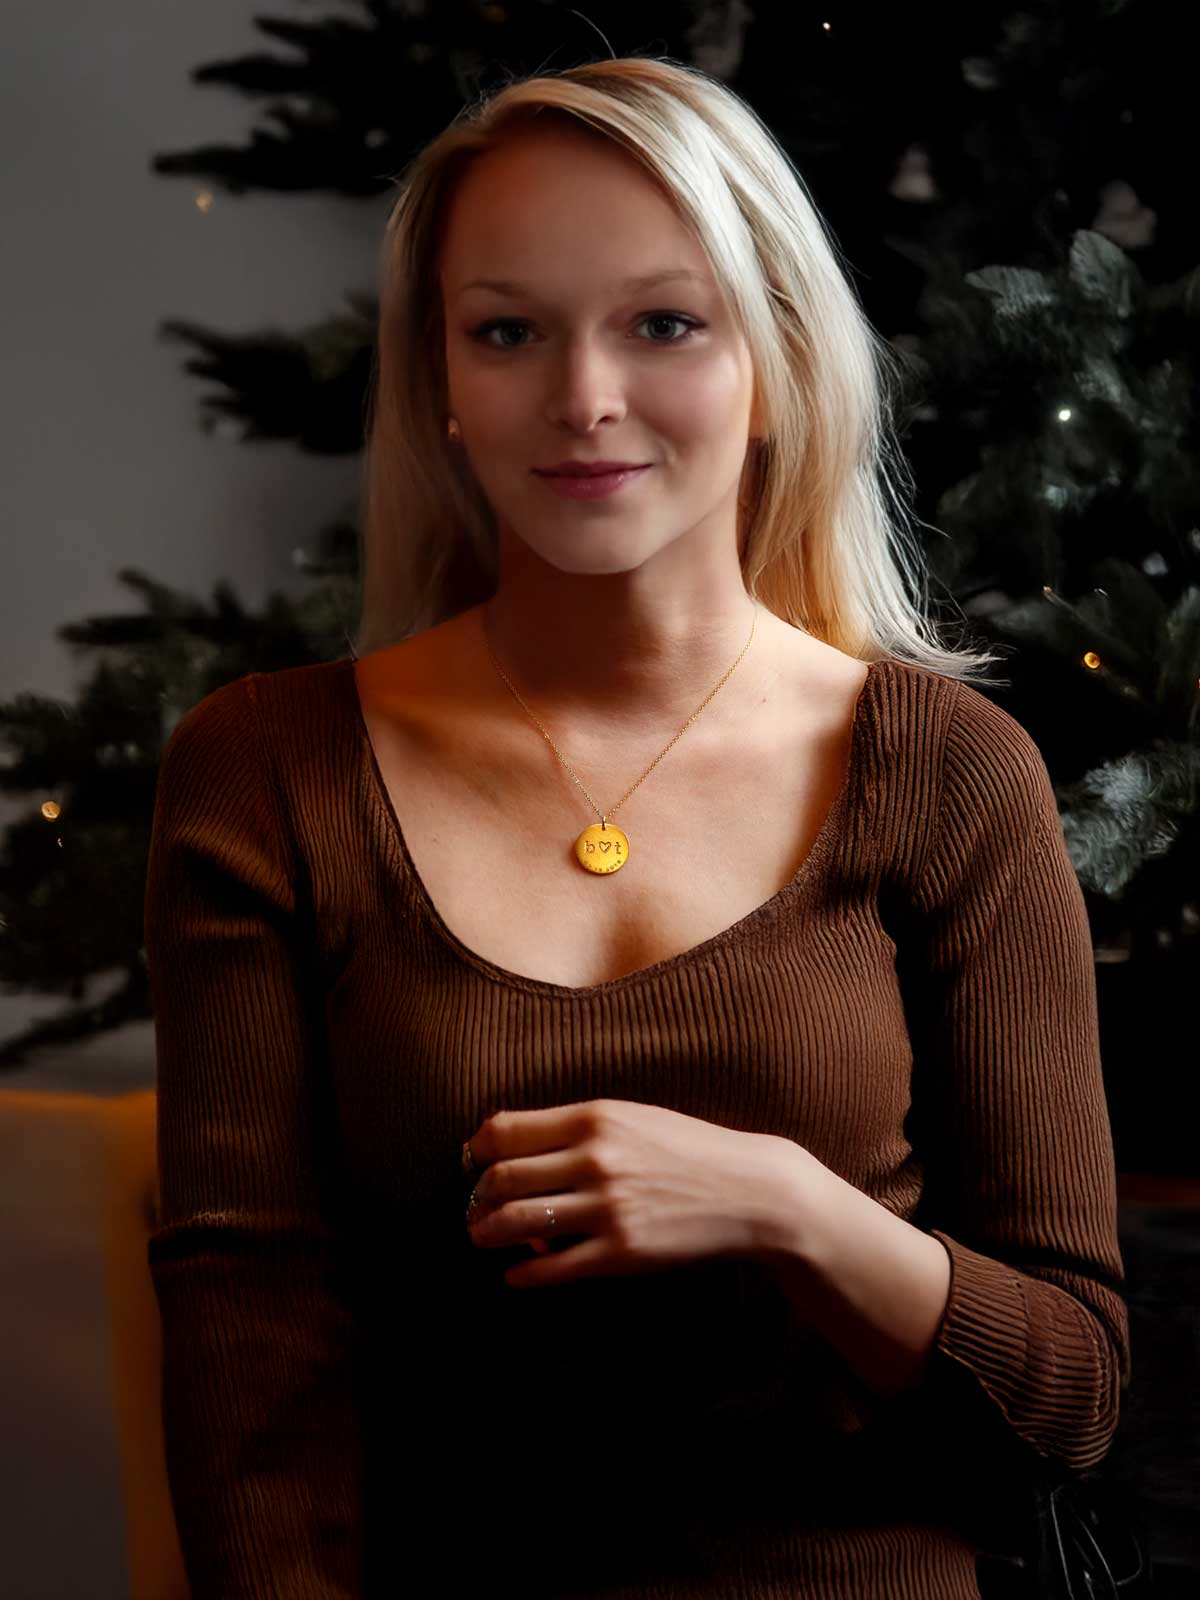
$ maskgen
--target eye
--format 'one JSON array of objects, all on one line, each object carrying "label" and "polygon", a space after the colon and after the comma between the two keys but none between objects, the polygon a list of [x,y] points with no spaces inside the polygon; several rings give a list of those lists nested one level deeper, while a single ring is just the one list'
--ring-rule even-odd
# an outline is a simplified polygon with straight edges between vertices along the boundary
[{"label": "eye", "polygon": [[[695,319],[663,310],[644,314],[638,322],[670,322],[681,324],[684,328],[682,335],[668,339],[651,339],[644,342],[669,346],[681,345],[689,341],[705,325]],[[530,325],[522,319],[494,318],[487,321],[472,331],[470,337],[492,349],[499,350],[522,348],[518,345],[489,343],[488,334],[500,328],[524,328]]]}]

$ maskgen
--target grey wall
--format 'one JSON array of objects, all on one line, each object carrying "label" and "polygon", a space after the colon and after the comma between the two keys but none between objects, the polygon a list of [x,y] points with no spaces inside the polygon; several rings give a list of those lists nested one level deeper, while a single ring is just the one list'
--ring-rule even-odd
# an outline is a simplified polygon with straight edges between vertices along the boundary
[{"label": "grey wall", "polygon": [[[245,144],[259,108],[225,89],[191,85],[187,73],[202,64],[244,53],[283,49],[251,26],[254,12],[315,22],[324,9],[282,0],[261,9],[244,0],[123,0],[100,6],[80,0],[7,0],[0,29],[0,306],[3,371],[0,404],[0,696],[26,690],[72,698],[80,666],[52,631],[61,622],[139,606],[112,574],[129,565],[205,597],[222,576],[254,607],[273,589],[304,591],[291,556],[318,525],[352,501],[356,461],[311,459],[285,443],[251,444],[201,433],[199,399],[212,387],[181,370],[192,349],[157,338],[158,322],[176,316],[227,333],[298,329],[345,309],[344,292],[371,288],[389,196],[357,202],[326,196],[226,195],[217,188],[207,212],[196,204],[203,180],[153,175],[151,156],[212,142]],[[0,1037],[15,1031],[24,1015],[58,1006],[0,995]],[[0,823],[21,810],[0,794]]]}]

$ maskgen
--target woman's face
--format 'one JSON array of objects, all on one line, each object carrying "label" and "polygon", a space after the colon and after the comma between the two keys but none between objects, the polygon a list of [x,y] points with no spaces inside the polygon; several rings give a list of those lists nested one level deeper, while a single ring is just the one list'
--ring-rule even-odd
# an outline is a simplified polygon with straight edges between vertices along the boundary
[{"label": "woman's face", "polygon": [[[750,352],[725,305],[702,251],[655,184],[621,151],[570,133],[530,133],[480,159],[466,171],[448,205],[441,263],[449,410],[462,429],[458,443],[505,532],[514,533],[551,565],[568,572],[617,572],[634,567],[693,529],[736,548],[737,494],[750,432],[759,432]],[[534,471],[568,459],[649,464],[613,495],[591,499],[562,498]],[[638,288],[624,280],[674,269],[690,274]],[[479,286],[476,280],[509,281],[516,292]]]}]

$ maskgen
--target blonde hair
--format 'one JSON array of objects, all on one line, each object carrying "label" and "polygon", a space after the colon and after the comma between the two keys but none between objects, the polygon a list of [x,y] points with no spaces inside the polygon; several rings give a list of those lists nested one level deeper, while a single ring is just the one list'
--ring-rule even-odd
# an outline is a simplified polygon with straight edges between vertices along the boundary
[{"label": "blonde hair", "polygon": [[670,198],[700,243],[748,342],[768,437],[749,442],[739,493],[738,549],[746,590],[779,617],[862,661],[890,656],[944,676],[996,685],[983,670],[997,654],[946,648],[928,617],[928,575],[906,503],[912,480],[893,434],[892,409],[902,376],[900,359],[870,325],[800,175],[754,111],[731,90],[699,69],[664,58],[623,57],[514,80],[465,109],[407,165],[387,221],[381,254],[379,317],[362,472],[359,526],[360,614],[353,650],[360,655],[402,640],[491,597],[498,584],[496,520],[461,451],[447,436],[447,389],[439,257],[451,186],[467,164],[515,134],[566,127],[612,143],[633,157]]}]

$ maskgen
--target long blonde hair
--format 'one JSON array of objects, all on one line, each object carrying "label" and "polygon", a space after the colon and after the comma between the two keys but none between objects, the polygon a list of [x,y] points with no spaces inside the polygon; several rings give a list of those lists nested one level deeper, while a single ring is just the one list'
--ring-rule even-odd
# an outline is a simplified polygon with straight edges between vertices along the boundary
[{"label": "long blonde hair", "polygon": [[861,661],[890,656],[939,674],[981,684],[1005,683],[983,671],[998,655],[945,647],[928,615],[928,576],[908,505],[912,479],[894,436],[892,410],[902,377],[900,359],[869,323],[801,177],[755,112],[730,89],[699,69],[661,58],[623,57],[519,79],[468,106],[406,166],[387,223],[381,252],[378,332],[369,399],[359,522],[360,615],[352,649],[359,655],[396,643],[491,597],[498,583],[496,518],[460,451],[447,436],[447,389],[439,257],[448,196],[467,163],[532,127],[568,126],[630,153],[669,196],[700,242],[747,340],[764,409],[767,438],[749,442],[739,493],[738,547],[745,589],[773,613]]}]

